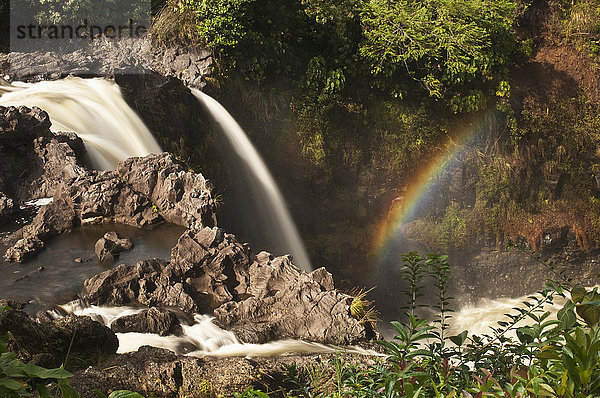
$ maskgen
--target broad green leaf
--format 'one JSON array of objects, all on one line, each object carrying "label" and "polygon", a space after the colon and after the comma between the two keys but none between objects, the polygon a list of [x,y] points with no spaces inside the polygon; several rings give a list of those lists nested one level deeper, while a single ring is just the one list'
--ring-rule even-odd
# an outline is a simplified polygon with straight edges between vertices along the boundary
[{"label": "broad green leaf", "polygon": [[450,340],[459,347],[461,347],[464,342],[466,341],[468,333],[466,330],[464,331],[458,335],[449,337]]},{"label": "broad green leaf", "polygon": [[579,316],[584,320],[589,327],[592,327],[598,323],[600,319],[600,309],[598,306],[586,304],[580,304],[576,306],[576,311]]},{"label": "broad green leaf", "polygon": [[583,299],[585,296],[585,292],[586,294],[585,288],[579,287],[574,287],[571,291],[571,298],[574,303],[580,303]]},{"label": "broad green leaf", "polygon": [[67,380],[68,379],[60,379],[59,382],[59,387],[63,396],[63,398],[81,398],[78,392],[72,387],[70,385]]},{"label": "broad green leaf", "polygon": [[16,391],[25,390],[26,386],[27,385],[23,383],[13,379],[3,379],[5,380],[0,380],[0,386],[4,387],[12,391]]},{"label": "broad green leaf", "polygon": [[70,372],[66,371],[62,366],[58,368],[52,369],[48,369],[37,366],[32,364],[28,364],[23,367],[24,372],[29,376],[44,379],[65,379],[73,376]]}]

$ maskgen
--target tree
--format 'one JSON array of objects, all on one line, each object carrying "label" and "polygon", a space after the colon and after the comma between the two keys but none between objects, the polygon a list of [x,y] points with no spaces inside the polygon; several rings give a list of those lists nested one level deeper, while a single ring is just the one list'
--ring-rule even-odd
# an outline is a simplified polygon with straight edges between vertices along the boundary
[{"label": "tree", "polygon": [[484,108],[486,94],[497,92],[499,87],[506,87],[504,81],[508,60],[514,48],[512,25],[514,17],[515,2],[511,0],[430,0],[426,1],[410,0],[371,0],[365,4],[361,16],[364,38],[360,52],[370,63],[372,73],[378,80],[378,85],[398,95],[402,94],[394,77],[403,72],[422,84],[431,97],[447,100],[454,111],[466,111]]}]

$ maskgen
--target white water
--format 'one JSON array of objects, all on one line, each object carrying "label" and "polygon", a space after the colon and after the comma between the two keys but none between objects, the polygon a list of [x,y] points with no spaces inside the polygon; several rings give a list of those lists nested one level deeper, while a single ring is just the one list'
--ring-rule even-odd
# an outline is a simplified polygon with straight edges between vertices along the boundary
[{"label": "white water", "polygon": [[56,81],[45,81],[32,84],[16,82],[11,85],[0,85],[0,106],[38,106],[49,114],[52,123],[51,131],[75,132],[84,141],[93,166],[98,169],[114,169],[118,162],[134,156],[145,156],[151,153],[160,153],[162,150],[150,132],[139,117],[126,103],[117,84],[103,79],[85,79],[74,77],[70,77]]},{"label": "white water", "polygon": [[[232,332],[221,329],[212,322],[213,318],[207,315],[200,315],[196,314],[193,318],[193,325],[187,325],[181,322],[183,332],[181,336],[160,336],[156,334],[142,333],[116,333],[119,340],[118,354],[136,351],[144,345],[168,349],[178,354],[183,354],[196,357],[213,356],[221,357],[242,356],[246,357],[267,356],[277,356],[289,354],[312,353],[327,353],[342,352],[366,355],[381,355],[378,353],[358,347],[347,347],[343,348],[298,340],[284,340],[271,342],[263,344],[251,344],[241,343]],[[78,315],[87,315],[109,327],[118,318],[139,313],[144,309],[128,307],[100,307],[96,306],[84,307],[78,302],[72,302],[60,307],[67,313]]]},{"label": "white water", "polygon": [[305,270],[310,272],[312,269],[310,260],[300,236],[288,210],[282,195],[267,167],[259,154],[252,144],[243,130],[235,120],[219,102],[199,90],[191,88],[192,93],[209,112],[221,127],[237,155],[241,158],[255,180],[254,184],[261,197],[254,199],[262,203],[267,203],[271,213],[265,216],[273,230],[271,234],[275,237],[280,237],[285,248],[291,252],[295,264]]},{"label": "white water", "polygon": [[[513,298],[481,299],[477,304],[465,306],[451,315],[452,317],[449,321],[450,326],[447,335],[456,335],[465,330],[469,330],[469,336],[475,335],[492,334],[491,327],[498,327],[497,321],[506,321],[510,323],[510,319],[503,315],[509,313],[513,315],[518,314],[515,308],[523,309],[527,307],[522,303],[526,301],[533,303],[535,302],[528,297],[533,296],[542,298],[537,294]],[[567,299],[555,296],[552,304],[546,304],[535,313],[538,315],[548,310],[551,314],[550,319],[556,319],[556,314],[564,305]],[[530,325],[534,322],[529,318],[525,318],[514,326],[507,336],[515,338],[517,328],[523,326]]]}]

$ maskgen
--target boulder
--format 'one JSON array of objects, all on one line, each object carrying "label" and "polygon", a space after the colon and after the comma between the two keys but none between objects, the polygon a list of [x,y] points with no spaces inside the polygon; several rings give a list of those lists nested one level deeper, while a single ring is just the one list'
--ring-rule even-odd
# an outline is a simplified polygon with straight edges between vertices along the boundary
[{"label": "boulder", "polygon": [[17,202],[22,202],[51,196],[58,185],[62,182],[67,182],[84,172],[82,167],[85,151],[82,141],[71,133],[54,133],[50,131],[50,121],[47,113],[36,107],[28,108],[24,106],[16,107],[0,107],[0,190]]},{"label": "boulder", "polygon": [[11,106],[8,107],[0,106],[0,145],[4,148],[15,148],[29,146],[32,141],[39,137],[51,137],[50,127],[51,123],[47,113],[38,107],[29,108],[24,106],[15,107]]},{"label": "boulder", "polygon": [[13,199],[6,196],[4,193],[0,192],[0,223],[4,222],[10,219],[16,210],[15,208]]},{"label": "boulder", "polygon": [[117,333],[126,333],[130,332],[147,333],[153,333],[163,336],[171,334],[181,334],[181,327],[176,315],[169,310],[152,307],[137,314],[121,317],[115,320],[110,326],[113,331]]},{"label": "boulder", "polygon": [[251,262],[248,248],[238,242],[233,235],[224,233],[220,228],[204,228],[198,231],[189,230],[184,232],[179,239],[177,244],[172,250],[170,268],[175,274],[179,275],[190,285],[204,296],[204,311],[209,312],[230,300],[238,300],[246,293],[248,282],[248,268]]},{"label": "boulder", "polygon": [[85,281],[81,294],[81,298],[90,304],[115,306],[140,304],[151,307],[160,305],[176,307],[187,312],[198,312],[199,308],[196,302],[196,292],[178,276],[173,274],[167,266],[168,261],[157,259],[152,259],[139,262],[134,266],[120,265],[95,276]]},{"label": "boulder", "polygon": [[129,239],[120,237],[116,232],[107,232],[104,236],[97,241],[95,245],[95,253],[100,262],[108,262],[112,263],[121,252],[131,250],[133,247],[133,243]]},{"label": "boulder", "polygon": [[121,179],[130,186],[132,190],[150,199],[161,215],[166,221],[189,228],[196,229],[205,226],[216,226],[215,205],[211,195],[212,188],[201,174],[188,171],[187,165],[178,161],[169,153],[147,155],[142,158],[131,158],[119,163],[117,170]]},{"label": "boulder", "polygon": [[237,302],[233,301],[224,304],[215,310],[216,322],[221,326],[234,332],[242,340],[249,343],[262,343],[277,339],[293,338],[332,344],[354,344],[374,337],[373,331],[370,325],[354,318],[349,311],[353,297],[334,290],[331,275],[322,269],[310,274],[300,270],[291,263],[289,256],[274,258],[263,251],[249,268],[250,278],[247,291],[248,298]]},{"label": "boulder", "polygon": [[22,262],[29,258],[33,256],[45,246],[43,242],[36,237],[28,237],[19,240],[11,247],[7,250],[4,257],[6,261],[15,262]]},{"label": "boulder", "polygon": [[82,367],[97,363],[99,357],[109,354],[114,354],[118,347],[118,341],[115,334],[109,329],[88,317],[82,317],[68,316],[57,321],[43,320],[38,323],[32,319],[24,312],[17,310],[0,311],[0,336],[9,336],[7,347],[18,355],[21,360],[42,366],[51,367],[59,367],[67,356],[70,348],[70,356],[78,359],[78,363],[71,362],[71,366]]}]

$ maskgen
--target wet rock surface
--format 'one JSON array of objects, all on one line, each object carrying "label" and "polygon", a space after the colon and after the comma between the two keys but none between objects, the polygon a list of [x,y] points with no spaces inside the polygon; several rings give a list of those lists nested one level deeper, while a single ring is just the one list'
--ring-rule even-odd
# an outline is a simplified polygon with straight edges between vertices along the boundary
[{"label": "wet rock surface", "polygon": [[218,325],[235,332],[244,342],[259,343],[280,339],[293,338],[332,344],[354,344],[374,337],[370,325],[361,323],[350,315],[351,296],[335,291],[331,275],[322,268],[309,274],[297,268],[291,261],[289,256],[275,257],[264,251],[255,256],[247,246],[239,243],[234,237],[217,228],[205,228],[197,231],[189,230],[183,233],[173,250],[170,263],[164,260],[150,260],[141,262],[134,266],[122,265],[104,272],[86,281],[80,296],[87,302],[97,305],[124,305],[173,306],[187,312],[214,313]]},{"label": "wet rock surface", "polygon": [[85,366],[97,363],[99,357],[115,353],[118,347],[118,341],[114,333],[109,329],[88,317],[80,317],[68,316],[57,321],[43,320],[37,322],[20,310],[0,311],[0,335],[9,337],[7,347],[18,355],[24,361],[47,367],[59,367],[64,360],[71,345],[71,355],[80,361],[79,366]]},{"label": "wet rock surface", "polygon": [[27,245],[14,246],[5,257],[11,261],[22,261],[43,247],[29,244],[37,239],[42,242],[81,224],[88,222],[116,222],[139,227],[156,224],[165,220],[186,227],[216,224],[215,206],[211,196],[211,188],[202,175],[188,171],[186,166],[167,153],[150,155],[144,158],[132,158],[120,163],[116,171],[90,171],[80,168],[74,169],[77,173],[76,177],[65,176],[55,190],[53,202],[41,208],[31,224],[14,233],[12,237],[15,242],[24,238]]},{"label": "wet rock surface", "polygon": [[137,332],[140,333],[152,333],[164,336],[172,334],[181,334],[181,327],[177,318],[176,314],[168,310],[152,307],[137,314],[121,317],[117,319],[111,324],[111,328],[114,332],[119,333]]},{"label": "wet rock surface", "polygon": [[120,253],[124,251],[131,250],[133,247],[133,243],[129,239],[121,237],[115,232],[108,232],[95,243],[95,253],[100,262],[113,263]]},{"label": "wet rock surface", "polygon": [[0,217],[4,212],[1,208],[17,210],[20,203],[31,200],[52,196],[54,191],[61,182],[70,180],[82,172],[83,158],[85,154],[85,149],[81,140],[71,133],[53,133],[49,130],[51,123],[47,114],[39,108],[15,107],[0,107],[0,193]]}]

